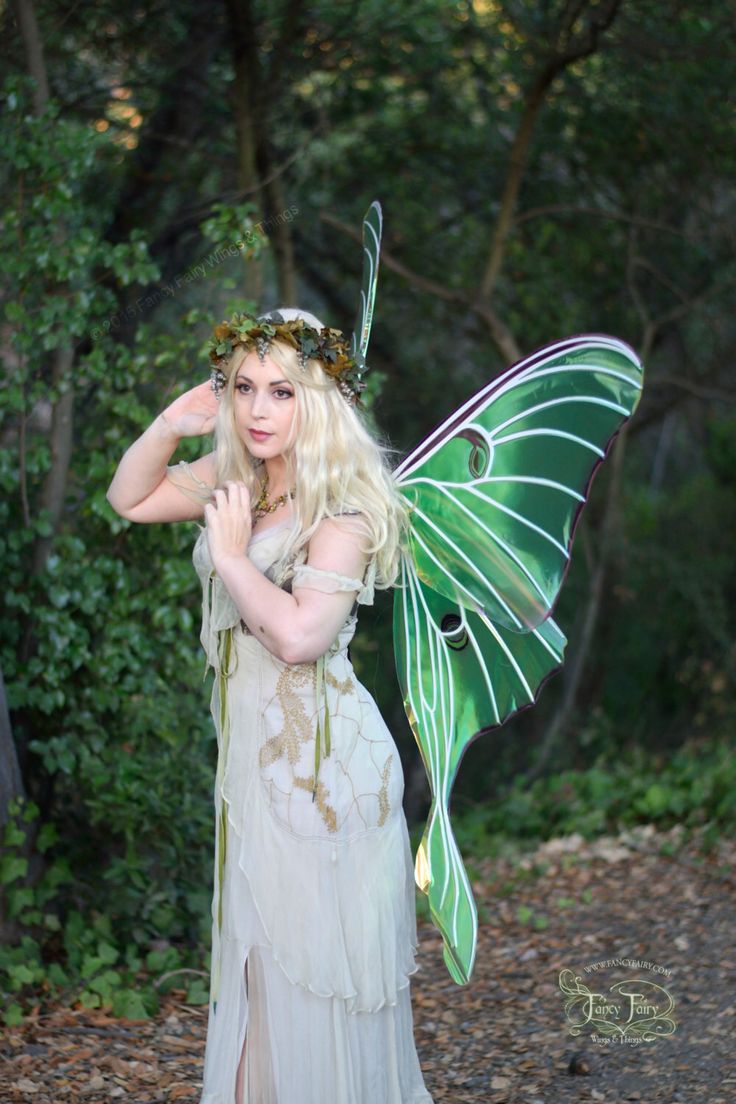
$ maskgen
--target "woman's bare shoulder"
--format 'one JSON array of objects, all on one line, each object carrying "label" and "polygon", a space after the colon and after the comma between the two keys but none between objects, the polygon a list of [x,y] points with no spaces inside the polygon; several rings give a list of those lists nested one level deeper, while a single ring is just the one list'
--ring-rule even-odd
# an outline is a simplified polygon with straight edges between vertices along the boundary
[{"label": "woman's bare shoulder", "polygon": [[326,516],[320,524],[310,543],[310,548],[317,544],[322,545],[336,539],[347,539],[350,543],[357,544],[363,549],[367,548],[372,540],[372,528],[366,514],[360,511],[344,510],[338,513]]}]

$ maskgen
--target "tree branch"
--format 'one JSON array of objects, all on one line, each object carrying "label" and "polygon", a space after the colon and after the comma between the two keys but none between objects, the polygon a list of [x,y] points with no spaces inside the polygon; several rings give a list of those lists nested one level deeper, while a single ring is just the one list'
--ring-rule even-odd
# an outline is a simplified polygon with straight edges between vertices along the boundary
[{"label": "tree branch", "polygon": [[536,217],[558,214],[587,215],[598,218],[624,222],[642,228],[656,230],[672,234],[688,241],[697,242],[701,239],[678,228],[668,224],[627,214],[623,212],[608,211],[598,208],[577,206],[570,204],[550,204],[528,209],[516,215],[514,220],[516,227]]},{"label": "tree branch", "polygon": [[[552,83],[556,77],[574,62],[591,55],[597,48],[599,35],[612,24],[622,0],[608,0],[599,13],[593,13],[586,32],[564,50],[557,48],[540,73],[526,96],[519,125],[512,146],[499,212],[492,236],[488,259],[478,290],[478,298],[488,302],[495,289],[505,257],[506,245],[512,228],[514,212],[531,144],[531,139],[537,118]],[[567,7],[571,27],[580,14],[581,4],[573,3]],[[561,35],[566,38],[566,25],[563,19]]]},{"label": "tree branch", "polygon": [[[521,352],[511,332],[490,305],[470,298],[465,291],[450,288],[415,272],[398,260],[382,246],[381,251],[381,263],[414,286],[445,301],[460,303],[479,318],[508,363],[512,363],[521,358]],[[333,226],[359,243],[362,241],[361,233],[333,215],[323,212],[319,217],[325,222]]]}]

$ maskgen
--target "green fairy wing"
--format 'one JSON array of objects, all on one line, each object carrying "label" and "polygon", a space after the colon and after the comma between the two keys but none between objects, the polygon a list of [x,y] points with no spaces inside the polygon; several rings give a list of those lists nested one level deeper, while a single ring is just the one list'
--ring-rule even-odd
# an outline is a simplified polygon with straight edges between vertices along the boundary
[{"label": "green fairy wing", "polygon": [[475,955],[477,916],[471,888],[452,832],[448,804],[460,760],[470,742],[535,702],[543,684],[562,664],[566,638],[550,617],[569,565],[573,534],[594,475],[621,427],[637,407],[642,387],[642,365],[629,345],[605,335],[581,335],[545,347],[501,374],[434,430],[393,473],[410,513],[409,545],[402,559],[402,579],[394,600],[394,639],[397,669],[406,711],[426,768],[433,797],[430,813],[416,859],[416,882],[428,896],[431,915],[443,937],[445,960],[453,979],[462,985],[470,979]]},{"label": "green fairy wing", "polygon": [[397,669],[406,710],[431,784],[432,802],[427,824],[416,856],[415,881],[428,898],[432,917],[444,938],[444,957],[452,978],[462,985],[470,979],[475,954],[477,918],[471,887],[452,831],[449,815],[449,798],[461,758],[472,739],[498,726],[517,711],[533,704],[544,681],[561,665],[566,639],[551,618],[524,636],[493,623],[479,607],[473,612],[459,602],[453,602],[421,582],[409,557],[402,558],[402,590],[394,598],[394,638]]},{"label": "green fairy wing", "polygon": [[364,216],[362,233],[363,255],[363,268],[360,298],[354,330],[352,335],[350,353],[357,366],[358,376],[361,377],[366,368],[366,357],[373,317],[377,283],[382,229],[382,210],[379,201],[373,201]]}]

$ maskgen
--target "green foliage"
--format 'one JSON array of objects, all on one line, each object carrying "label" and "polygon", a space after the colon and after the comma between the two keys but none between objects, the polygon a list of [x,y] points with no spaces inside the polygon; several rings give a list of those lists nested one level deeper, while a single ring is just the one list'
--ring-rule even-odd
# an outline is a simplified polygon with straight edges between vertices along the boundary
[{"label": "green foliage", "polygon": [[251,202],[243,204],[227,204],[218,202],[212,205],[212,213],[202,224],[201,229],[204,237],[213,243],[218,250],[229,251],[234,248],[242,251],[245,259],[259,257],[267,242],[267,238],[260,224],[256,224],[254,216],[258,213],[256,205]]},{"label": "green foliage", "polygon": [[[35,885],[24,884],[28,863],[20,853],[27,831],[35,825],[39,810],[33,802],[14,801],[3,837],[3,858],[0,867],[0,888],[5,904],[6,916],[22,926],[19,940],[0,947],[0,995],[7,1027],[21,1022],[25,1009],[41,1000],[91,1008],[107,1008],[115,1015],[144,1020],[157,1012],[161,994],[172,988],[176,971],[199,973],[201,951],[190,942],[176,947],[156,933],[174,928],[170,917],[156,917],[154,930],[147,930],[144,922],[137,931],[129,931],[103,897],[107,912],[95,907],[94,900],[85,898],[64,854],[52,857]],[[189,985],[186,1000],[199,1005],[208,1001],[208,990],[199,979]],[[53,847],[47,824],[37,838],[37,847],[44,850]]]},{"label": "green foliage", "polygon": [[[610,752],[626,731],[631,742],[644,739],[659,746],[676,744],[689,736],[732,738],[736,716],[736,656],[731,631],[733,600],[733,534],[736,530],[736,465],[730,464],[728,448],[720,444],[733,430],[733,420],[712,417],[702,426],[707,451],[718,458],[712,468],[704,465],[680,471],[676,485],[653,493],[632,468],[625,499],[624,543],[617,558],[610,613],[599,635],[598,653],[591,676],[603,686],[598,709],[582,726],[581,740],[599,751]],[[684,437],[679,444],[692,455]]]},{"label": "green foliage", "polygon": [[576,833],[590,839],[603,834],[613,834],[638,824],[653,824],[665,831],[677,823],[691,830],[709,827],[715,832],[730,834],[736,833],[736,762],[730,740],[691,741],[672,753],[653,755],[640,745],[609,759],[600,758],[588,770],[568,770],[535,780],[529,787],[517,782],[506,795],[453,813],[453,826],[462,853],[477,858],[500,853],[509,840],[525,843]]},{"label": "green foliage", "polygon": [[[107,135],[82,122],[61,113],[58,103],[51,99],[42,114],[34,116],[30,106],[30,81],[15,74],[0,89],[1,114],[0,131],[6,174],[13,174],[15,186],[0,223],[0,249],[6,281],[20,293],[3,298],[3,313],[14,349],[27,369],[17,373],[3,396],[3,415],[23,413],[39,398],[52,402],[72,384],[69,374],[51,383],[48,374],[41,371],[50,351],[88,339],[96,320],[101,320],[100,335],[112,331],[117,304],[110,282],[124,287],[158,277],[159,271],[149,256],[143,231],[135,228],[127,241],[112,243],[104,239],[104,227],[110,220],[113,198],[103,184],[105,173],[110,171],[115,150]],[[102,358],[92,356],[74,370],[76,385],[98,381],[108,370]],[[100,193],[109,199],[100,202]]]},{"label": "green foliage", "polygon": [[[21,846],[25,833],[10,820],[1,870],[6,915],[19,926],[20,942],[2,951],[3,989],[20,996],[8,1006],[11,1022],[23,1006],[22,993],[40,985],[55,993],[70,988],[84,1005],[152,1012],[156,1002],[155,990],[140,998],[136,956],[158,938],[182,943],[198,961],[208,937],[212,868],[211,788],[216,754],[197,636],[201,595],[190,561],[192,527],[137,527],[116,515],[104,497],[123,448],[150,424],[153,408],[165,404],[163,380],[187,385],[181,365],[202,357],[202,312],[186,310],[172,337],[139,322],[132,343],[119,343],[117,331],[144,308],[122,304],[119,290],[158,276],[139,230],[125,243],[106,243],[103,228],[113,209],[99,198],[114,153],[109,139],[87,125],[62,117],[53,101],[41,119],[32,116],[26,82],[12,77],[2,90],[6,108],[0,129],[10,168],[22,182],[0,225],[0,253],[8,280],[21,292],[3,303],[8,334],[20,364],[0,399],[0,417],[11,429],[0,448],[0,565],[4,579],[0,618],[0,658],[16,743],[32,801],[35,850],[44,860],[31,874]],[[29,431],[24,440],[21,465],[12,427],[39,403],[53,403],[68,386],[76,391],[76,423],[64,519],[42,571],[29,572],[38,537],[51,535],[48,514],[32,510],[52,461],[45,433]],[[76,357],[52,385],[48,354],[63,348],[77,349]]]}]

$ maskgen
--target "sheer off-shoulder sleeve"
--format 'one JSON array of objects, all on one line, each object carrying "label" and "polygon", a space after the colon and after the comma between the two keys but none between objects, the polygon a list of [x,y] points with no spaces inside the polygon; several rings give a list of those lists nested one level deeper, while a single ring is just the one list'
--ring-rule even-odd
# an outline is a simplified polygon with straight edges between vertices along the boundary
[{"label": "sheer off-shoulder sleeve", "polygon": [[182,460],[175,464],[166,468],[166,476],[172,483],[192,500],[203,505],[212,501],[213,489],[209,484],[198,478],[187,461]]},{"label": "sheer off-shoulder sleeve", "polygon": [[291,581],[292,590],[299,586],[305,586],[314,591],[320,591],[324,594],[334,594],[340,591],[355,591],[359,593],[356,601],[368,606],[373,605],[373,581],[369,576],[371,572],[370,563],[365,573],[365,581],[360,578],[352,578],[348,575],[342,575],[336,571],[329,571],[323,567],[312,567],[307,563],[303,563],[294,568],[294,576]]},{"label": "sheer off-shoulder sleeve", "polygon": [[[373,557],[369,560],[362,579],[346,575],[331,569],[317,567],[303,561],[304,550],[295,564],[291,584],[293,589],[301,587],[318,590],[327,593],[335,593],[339,591],[353,591],[357,593],[356,602],[369,605],[374,602],[374,585],[376,566]],[[367,535],[367,528],[359,515],[344,514],[339,515],[342,528],[362,535]]]}]

